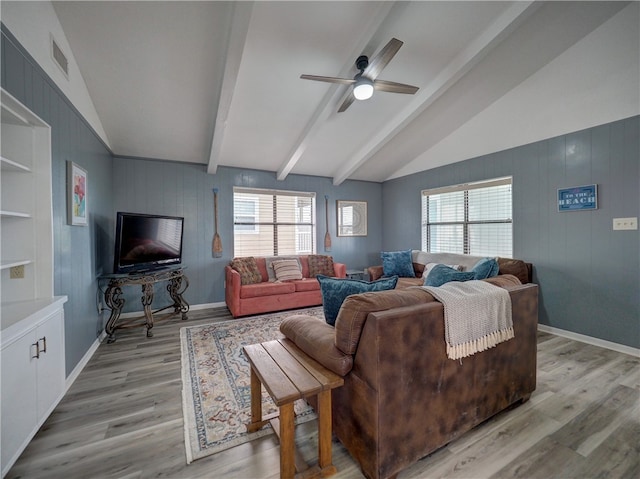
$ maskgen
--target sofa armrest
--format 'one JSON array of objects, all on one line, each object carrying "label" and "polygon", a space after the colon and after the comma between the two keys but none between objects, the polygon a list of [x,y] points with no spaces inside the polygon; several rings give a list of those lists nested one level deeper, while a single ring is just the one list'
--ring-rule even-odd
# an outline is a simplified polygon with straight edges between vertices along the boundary
[{"label": "sofa armrest", "polygon": [[370,281],[374,281],[381,278],[383,275],[383,269],[382,265],[378,265],[380,266],[372,266],[368,268],[367,269],[369,275],[369,279]]},{"label": "sofa armrest", "polygon": [[234,318],[239,315],[240,307],[240,300],[241,278],[238,272],[227,265],[225,268],[225,301]]},{"label": "sofa armrest", "polygon": [[333,262],[334,268],[334,276],[338,278],[346,278],[346,264]]},{"label": "sofa armrest", "polygon": [[297,346],[309,356],[333,372],[341,376],[345,376],[351,369],[353,365],[353,356],[345,354],[336,347],[334,343],[334,328],[321,319],[312,316],[304,315],[295,315],[284,319],[280,325],[280,331]]}]

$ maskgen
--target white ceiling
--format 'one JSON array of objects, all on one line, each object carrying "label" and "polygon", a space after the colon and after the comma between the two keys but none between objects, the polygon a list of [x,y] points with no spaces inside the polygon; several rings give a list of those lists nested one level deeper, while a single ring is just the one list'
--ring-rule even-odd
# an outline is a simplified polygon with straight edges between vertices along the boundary
[{"label": "white ceiling", "polygon": [[[619,106],[602,109],[596,104],[588,115],[574,114],[565,104],[563,121],[552,132],[540,112],[563,104],[563,94],[580,91],[583,79],[603,70],[598,63],[611,56],[607,47],[576,64],[582,39],[596,37],[601,26],[614,22],[596,41],[618,47],[622,37],[631,47],[620,60],[631,89],[639,87],[629,55],[638,57],[638,5],[613,2],[202,2],[54,2],[54,7],[112,149],[115,155],[208,164],[208,172],[215,173],[218,165],[274,171],[281,180],[291,173],[331,177],[336,185],[347,179],[380,181],[559,134],[639,113],[638,98],[618,88]],[[420,86],[416,96],[376,92],[371,100],[354,102],[345,113],[336,113],[350,87],[299,79],[301,73],[352,78],[357,71],[353,63],[360,54],[374,55],[394,36],[405,43],[378,78]],[[536,122],[515,130],[509,126],[523,117],[523,106]],[[529,85],[536,78],[535,85],[552,85],[541,91]],[[612,89],[603,78],[598,87]]]}]

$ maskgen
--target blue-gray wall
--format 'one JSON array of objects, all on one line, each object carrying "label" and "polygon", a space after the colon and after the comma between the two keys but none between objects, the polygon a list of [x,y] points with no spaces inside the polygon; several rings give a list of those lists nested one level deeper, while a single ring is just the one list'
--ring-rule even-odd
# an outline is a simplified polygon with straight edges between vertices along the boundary
[{"label": "blue-gray wall", "polygon": [[[290,175],[283,181],[278,181],[272,172],[224,167],[219,167],[215,175],[207,174],[205,166],[161,161],[124,158],[115,158],[113,171],[114,215],[118,211],[185,216],[183,259],[190,285],[184,296],[191,305],[224,302],[224,267],[233,257],[233,187],[238,186],[312,192],[316,192],[317,252],[324,255],[325,213],[324,195],[329,195],[329,225],[332,241],[331,254],[335,261],[346,263],[349,269],[360,269],[379,262],[382,233],[381,207],[382,187],[380,183],[349,181],[335,187],[329,178],[298,175]],[[336,200],[359,200],[368,202],[368,235],[364,237],[336,237]],[[219,232],[223,246],[223,257],[212,258],[211,248],[214,231],[213,187],[218,188]],[[139,299],[125,306],[139,310]],[[169,302],[165,295],[164,301]]]},{"label": "blue-gray wall", "polygon": [[[2,24],[1,82],[3,87],[51,126],[52,157],[54,261],[54,295],[68,295],[68,301],[65,305],[65,327],[66,369],[69,374],[95,341],[104,326],[96,307],[97,273],[103,270],[109,249],[113,248],[108,239],[112,214],[112,155],[64,95]],[[66,161],[74,161],[88,172],[87,196],[88,202],[89,226],[67,226],[66,207]]]},{"label": "blue-gray wall", "polygon": [[[612,231],[612,218],[640,216],[640,116],[465,161],[386,182],[383,186],[383,249],[420,248],[420,197],[423,189],[507,176],[513,176],[513,225],[514,257],[534,263],[534,281],[540,284],[540,323],[554,327],[638,348],[640,344],[640,240],[638,231]],[[594,211],[557,212],[557,189],[594,183],[598,185],[598,209]]]}]

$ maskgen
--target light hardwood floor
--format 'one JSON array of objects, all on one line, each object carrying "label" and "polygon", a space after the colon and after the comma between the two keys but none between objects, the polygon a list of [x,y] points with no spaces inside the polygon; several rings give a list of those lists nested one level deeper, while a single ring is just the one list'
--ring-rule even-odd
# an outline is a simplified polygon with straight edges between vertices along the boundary
[{"label": "light hardwood floor", "polygon": [[[119,330],[117,343],[101,345],[53,413],[8,474],[6,478],[123,478],[277,478],[279,471],[278,445],[273,434],[186,465],[182,414],[179,329],[184,326],[231,319],[226,307],[190,312],[190,320],[172,319],[155,324],[153,338],[146,338],[142,329]],[[634,357],[544,333],[538,333],[538,386],[530,401],[498,415],[401,473],[398,478],[640,478],[640,359]],[[359,469],[340,443],[333,441],[333,460],[339,471],[334,478],[362,478]],[[312,463],[317,451],[315,420],[297,427],[296,441],[306,459]]]}]

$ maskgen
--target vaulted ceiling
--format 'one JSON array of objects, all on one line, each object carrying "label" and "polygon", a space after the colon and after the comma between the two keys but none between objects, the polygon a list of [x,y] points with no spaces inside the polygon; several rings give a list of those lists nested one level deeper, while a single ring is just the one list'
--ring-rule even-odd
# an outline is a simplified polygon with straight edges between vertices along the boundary
[{"label": "vaulted ceiling", "polygon": [[[637,5],[629,7],[626,2],[323,2],[54,2],[55,9],[106,134],[105,140],[115,155],[207,164],[211,174],[221,165],[272,171],[282,180],[292,173],[331,177],[336,185],[347,179],[380,181],[540,139],[554,121],[545,121],[562,102],[590,86],[585,76],[598,77],[600,57],[591,64],[566,53],[628,6],[637,21]],[[354,102],[343,114],[336,111],[352,87],[299,79],[302,73],[351,78],[357,73],[354,61],[361,54],[373,56],[393,37],[405,43],[377,78],[419,86],[416,95],[376,92],[370,100]],[[593,125],[564,121],[562,125],[553,125],[555,134]],[[598,116],[601,108],[594,108],[588,122],[595,124],[616,119]],[[524,108],[532,123],[523,122]]]}]

